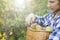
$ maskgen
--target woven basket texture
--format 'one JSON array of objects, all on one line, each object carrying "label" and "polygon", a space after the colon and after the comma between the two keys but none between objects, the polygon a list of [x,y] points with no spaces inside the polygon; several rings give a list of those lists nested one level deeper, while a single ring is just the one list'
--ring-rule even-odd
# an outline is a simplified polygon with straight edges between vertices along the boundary
[{"label": "woven basket texture", "polygon": [[37,31],[32,29],[29,27],[27,29],[26,36],[26,40],[47,40],[51,32],[46,31],[42,30]]}]

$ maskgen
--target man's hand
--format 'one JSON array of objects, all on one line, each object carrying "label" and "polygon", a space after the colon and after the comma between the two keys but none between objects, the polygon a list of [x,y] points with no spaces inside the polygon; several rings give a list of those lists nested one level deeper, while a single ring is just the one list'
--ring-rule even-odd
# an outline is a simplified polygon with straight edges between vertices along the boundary
[{"label": "man's hand", "polygon": [[28,15],[25,20],[26,24],[30,25],[32,21],[33,23],[35,20],[35,15],[32,13]]}]

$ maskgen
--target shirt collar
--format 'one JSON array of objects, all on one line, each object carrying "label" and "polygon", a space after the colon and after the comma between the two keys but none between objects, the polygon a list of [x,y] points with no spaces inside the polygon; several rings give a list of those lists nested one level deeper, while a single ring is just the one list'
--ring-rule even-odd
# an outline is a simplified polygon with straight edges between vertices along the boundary
[{"label": "shirt collar", "polygon": [[[54,18],[56,18],[60,17],[60,11],[57,16],[57,17]],[[54,17],[54,13],[52,11],[52,16]]]}]

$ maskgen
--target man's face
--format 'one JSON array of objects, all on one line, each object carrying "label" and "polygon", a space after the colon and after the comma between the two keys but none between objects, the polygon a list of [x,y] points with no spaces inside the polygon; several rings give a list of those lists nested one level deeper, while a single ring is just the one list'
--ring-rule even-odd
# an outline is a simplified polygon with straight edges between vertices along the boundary
[{"label": "man's face", "polygon": [[48,5],[47,5],[53,12],[57,12],[55,11],[58,10],[60,8],[58,0],[48,0]]}]

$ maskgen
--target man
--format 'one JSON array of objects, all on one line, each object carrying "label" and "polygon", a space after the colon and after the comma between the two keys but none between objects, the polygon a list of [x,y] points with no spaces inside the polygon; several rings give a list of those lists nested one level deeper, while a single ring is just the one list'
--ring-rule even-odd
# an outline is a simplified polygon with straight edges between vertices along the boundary
[{"label": "man", "polygon": [[34,15],[35,14],[29,14],[26,18],[26,23],[29,24],[32,22],[30,21],[35,22],[36,22],[42,26],[46,27],[49,26],[53,29],[53,31],[50,35],[48,39],[49,40],[60,40],[60,0],[48,0],[48,7],[50,8],[52,12],[50,12],[42,17]]}]

